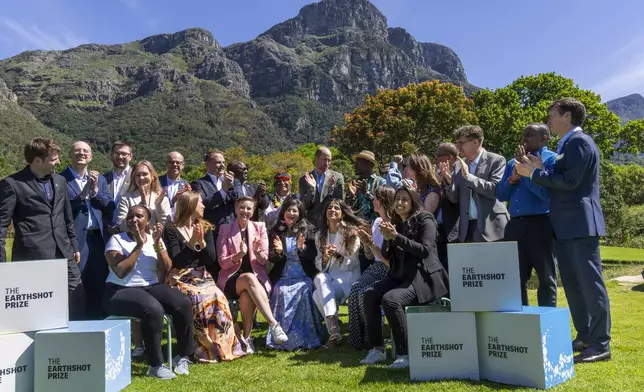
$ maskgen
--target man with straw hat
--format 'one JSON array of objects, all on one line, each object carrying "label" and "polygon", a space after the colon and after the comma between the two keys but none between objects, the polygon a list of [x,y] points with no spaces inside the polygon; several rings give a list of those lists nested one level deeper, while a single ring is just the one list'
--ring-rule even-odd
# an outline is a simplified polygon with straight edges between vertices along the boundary
[{"label": "man with straw hat", "polygon": [[378,167],[378,163],[373,152],[364,150],[352,156],[355,166],[355,172],[356,178],[348,183],[346,200],[356,214],[367,222],[371,223],[376,219],[373,206],[373,195],[378,186],[386,184],[386,180],[374,173],[374,167]]}]

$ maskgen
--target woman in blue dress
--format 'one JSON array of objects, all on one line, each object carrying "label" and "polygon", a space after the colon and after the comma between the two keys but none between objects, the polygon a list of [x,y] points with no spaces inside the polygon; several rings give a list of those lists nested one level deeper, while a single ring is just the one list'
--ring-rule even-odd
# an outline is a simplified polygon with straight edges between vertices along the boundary
[{"label": "woman in blue dress", "polygon": [[312,298],[313,284],[312,280],[318,272],[315,263],[317,252],[315,244],[315,235],[313,226],[304,218],[304,205],[298,199],[288,199],[282,206],[277,223],[269,234],[269,242],[270,246],[269,259],[273,266],[270,272],[269,277],[274,286],[270,301],[274,316],[289,337],[288,343],[277,345],[270,334],[267,335],[267,347],[291,351],[299,349],[312,349],[321,346],[321,317],[317,311]]}]

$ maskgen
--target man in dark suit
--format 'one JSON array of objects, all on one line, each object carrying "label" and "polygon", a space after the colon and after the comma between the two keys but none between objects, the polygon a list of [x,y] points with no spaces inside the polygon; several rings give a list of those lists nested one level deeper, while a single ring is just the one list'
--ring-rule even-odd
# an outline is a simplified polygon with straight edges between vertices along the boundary
[{"label": "man in dark suit", "polygon": [[603,277],[599,245],[599,237],[605,234],[604,220],[599,197],[599,177],[600,155],[594,140],[580,129],[587,115],[584,105],[576,99],[566,98],[552,103],[549,109],[549,128],[560,137],[554,172],[550,173],[545,170],[541,157],[528,156],[515,165],[520,176],[530,177],[533,183],[550,189],[550,218],[556,239],[555,249],[562,281],[577,335],[573,342],[573,350],[582,352],[574,357],[575,363],[595,362],[610,359],[610,328],[611,324],[609,300]]},{"label": "man in dark suit", "polygon": [[343,199],[344,189],[344,178],[342,174],[329,169],[331,165],[332,155],[330,150],[326,147],[319,147],[315,154],[315,167],[313,171],[302,176],[299,181],[299,199],[305,204],[307,212],[307,219],[318,229],[326,215],[324,209],[331,199]]},{"label": "man in dark suit", "polygon": [[504,229],[509,219],[508,211],[505,205],[496,199],[496,187],[503,175],[507,161],[502,156],[486,151],[483,147],[484,138],[482,129],[477,126],[469,125],[458,128],[454,133],[455,144],[464,158],[458,157],[450,172],[448,164],[440,164],[441,174],[447,185],[444,189],[445,195],[450,202],[459,204],[459,242],[494,242],[502,239],[504,235]]},{"label": "man in dark suit", "polygon": [[237,198],[237,194],[233,187],[234,175],[230,172],[226,172],[225,158],[223,152],[216,150],[212,150],[204,156],[207,174],[203,177],[193,182],[191,186],[193,190],[200,193],[205,206],[204,217],[209,222],[214,225],[215,238],[221,224],[233,223],[235,216],[235,201]]},{"label": "man in dark suit", "polygon": [[[448,264],[448,259],[447,244],[457,242],[459,237],[459,214],[460,216],[459,203],[451,203],[443,192],[440,197],[439,208],[436,217],[438,225],[437,230],[437,244],[438,256],[444,269],[449,273]],[[444,177],[441,175],[440,166],[446,164],[450,171],[457,160],[459,152],[457,147],[452,143],[441,143],[436,150],[435,154],[437,177],[442,187],[448,186]]]},{"label": "man in dark suit", "polygon": [[184,167],[184,159],[183,155],[176,151],[174,152],[170,152],[166,157],[166,174],[159,177],[160,186],[166,190],[165,194],[169,201],[171,209],[171,217],[174,218],[176,200],[181,194],[191,190],[191,187],[187,180],[181,178],[181,174]]},{"label": "man in dark suit", "polygon": [[127,192],[129,187],[130,182],[131,168],[130,163],[133,158],[133,151],[132,147],[129,143],[122,141],[117,141],[113,143],[111,150],[111,160],[113,165],[113,169],[103,175],[106,181],[108,187],[108,191],[112,199],[110,207],[112,213],[110,219],[110,232],[113,234],[120,232],[120,230],[116,224],[117,218],[116,213],[121,196]]},{"label": "man in dark suit", "polygon": [[86,142],[78,141],[73,144],[70,153],[71,164],[61,174],[67,180],[67,193],[70,200],[81,257],[80,263],[81,277],[86,296],[86,318],[93,320],[99,320],[103,318],[102,305],[105,282],[109,272],[109,268],[104,254],[105,246],[109,238],[108,229],[112,212],[111,207],[112,201],[105,179],[98,172],[89,170],[88,166],[92,159],[92,149]]},{"label": "man in dark suit", "polygon": [[24,153],[28,165],[22,170],[7,177],[0,182],[0,262],[6,262],[5,241],[10,223],[13,219],[15,234],[12,252],[12,261],[24,261],[66,258],[68,263],[69,316],[73,320],[83,319],[85,309],[84,294],[79,266],[80,254],[76,238],[74,223],[70,202],[67,196],[65,178],[55,173],[55,168],[59,163],[60,148],[54,141],[41,138],[35,138],[25,146]]},{"label": "man in dark suit", "polygon": [[227,171],[234,173],[234,181],[233,185],[236,192],[239,197],[243,196],[252,197],[257,203],[257,207],[253,216],[252,219],[256,221],[260,215],[268,206],[270,202],[266,193],[266,184],[262,182],[258,184],[252,184],[248,182],[248,167],[244,162],[238,161],[233,161],[227,165]]}]

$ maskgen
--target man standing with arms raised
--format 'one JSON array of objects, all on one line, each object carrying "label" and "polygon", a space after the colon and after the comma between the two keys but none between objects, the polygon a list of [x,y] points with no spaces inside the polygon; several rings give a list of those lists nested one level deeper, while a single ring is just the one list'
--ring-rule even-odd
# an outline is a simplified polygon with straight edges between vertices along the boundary
[{"label": "man standing with arms raised", "polygon": [[47,260],[64,258],[68,260],[69,315],[71,320],[83,320],[85,310],[85,298],[79,266],[80,254],[77,242],[70,202],[67,196],[65,179],[54,172],[59,162],[60,147],[52,140],[35,138],[25,146],[24,155],[28,165],[22,170],[7,177],[0,182],[0,262],[6,262],[5,242],[9,225],[13,219],[15,233],[12,254],[13,261]]},{"label": "man standing with arms raised", "polygon": [[61,174],[67,181],[67,193],[70,201],[81,258],[80,265],[81,277],[86,295],[86,315],[88,319],[97,320],[102,319],[102,306],[104,286],[109,270],[104,253],[106,243],[109,238],[108,227],[112,211],[110,211],[111,198],[108,192],[106,181],[99,173],[88,169],[89,164],[92,160],[92,149],[86,142],[78,141],[72,145],[70,153],[71,164]]},{"label": "man standing with arms raised", "polygon": [[[557,298],[557,287],[556,270],[554,256],[554,238],[549,214],[550,206],[550,197],[548,188],[535,184],[528,178],[519,176],[515,167],[515,160],[510,160],[507,165],[503,179],[497,186],[496,193],[498,200],[504,202],[509,202],[509,210],[511,218],[505,229],[504,241],[516,241],[518,245],[519,267],[520,273],[522,304],[528,307],[527,283],[531,276],[534,268],[539,281],[537,296],[539,306],[546,306],[555,307]],[[530,123],[523,131],[523,143],[516,148],[516,156],[518,161],[522,161],[526,153],[533,155],[539,154],[542,158],[546,172],[553,173],[557,154],[547,148],[550,132],[548,126],[542,123]]]},{"label": "man standing with arms raised", "polygon": [[611,324],[609,300],[603,277],[599,245],[599,237],[605,234],[604,220],[599,197],[599,178],[600,154],[594,140],[580,128],[586,118],[586,109],[581,102],[573,98],[565,98],[553,102],[548,109],[550,130],[560,137],[554,172],[545,171],[541,156],[528,156],[516,165],[519,175],[530,178],[534,184],[544,186],[550,190],[550,218],[556,236],[555,249],[563,285],[577,335],[573,342],[573,350],[582,352],[574,357],[575,364],[606,360],[610,358],[610,328]]},{"label": "man standing with arms raised", "polygon": [[315,157],[315,167],[313,171],[302,176],[299,181],[299,194],[300,198],[306,206],[307,214],[307,219],[317,228],[319,228],[325,216],[324,208],[328,202],[333,199],[343,199],[344,176],[338,172],[329,169],[331,165],[332,156],[331,152],[327,147],[321,146],[316,150]]}]

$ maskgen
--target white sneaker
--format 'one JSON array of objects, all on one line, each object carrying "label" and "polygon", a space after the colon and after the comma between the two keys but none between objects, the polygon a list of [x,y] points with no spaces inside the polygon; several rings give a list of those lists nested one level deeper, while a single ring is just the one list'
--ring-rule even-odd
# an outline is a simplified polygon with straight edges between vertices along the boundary
[{"label": "white sneaker", "polygon": [[272,335],[273,339],[277,345],[280,345],[285,343],[288,341],[288,337],[279,324],[277,324],[272,327],[269,327],[269,330]]},{"label": "white sneaker", "polygon": [[245,347],[245,352],[247,355],[252,354],[254,354],[256,351],[252,337],[247,338],[247,339],[242,336],[238,336],[241,341],[241,342]]},{"label": "white sneaker", "polygon": [[387,357],[386,353],[376,348],[372,348],[368,353],[366,357],[360,361],[360,364],[367,365],[373,364],[384,361],[388,358]]},{"label": "white sneaker", "polygon": [[182,357],[176,356],[172,361],[173,366],[175,374],[185,375],[189,375],[189,371],[188,366],[191,362],[189,361],[188,357]]},{"label": "white sneaker", "polygon": [[131,355],[133,357],[139,357],[144,355],[145,353],[145,346],[134,346],[136,347],[132,350]]},{"label": "white sneaker", "polygon": [[409,360],[408,355],[399,355],[401,356],[397,356],[395,361],[388,367],[391,369],[401,369],[408,368],[409,366]]},{"label": "white sneaker", "polygon": [[163,364],[161,366],[155,367],[150,366],[147,372],[147,376],[155,377],[156,378],[168,380],[169,379],[175,379],[176,375],[170,370],[167,365]]}]

